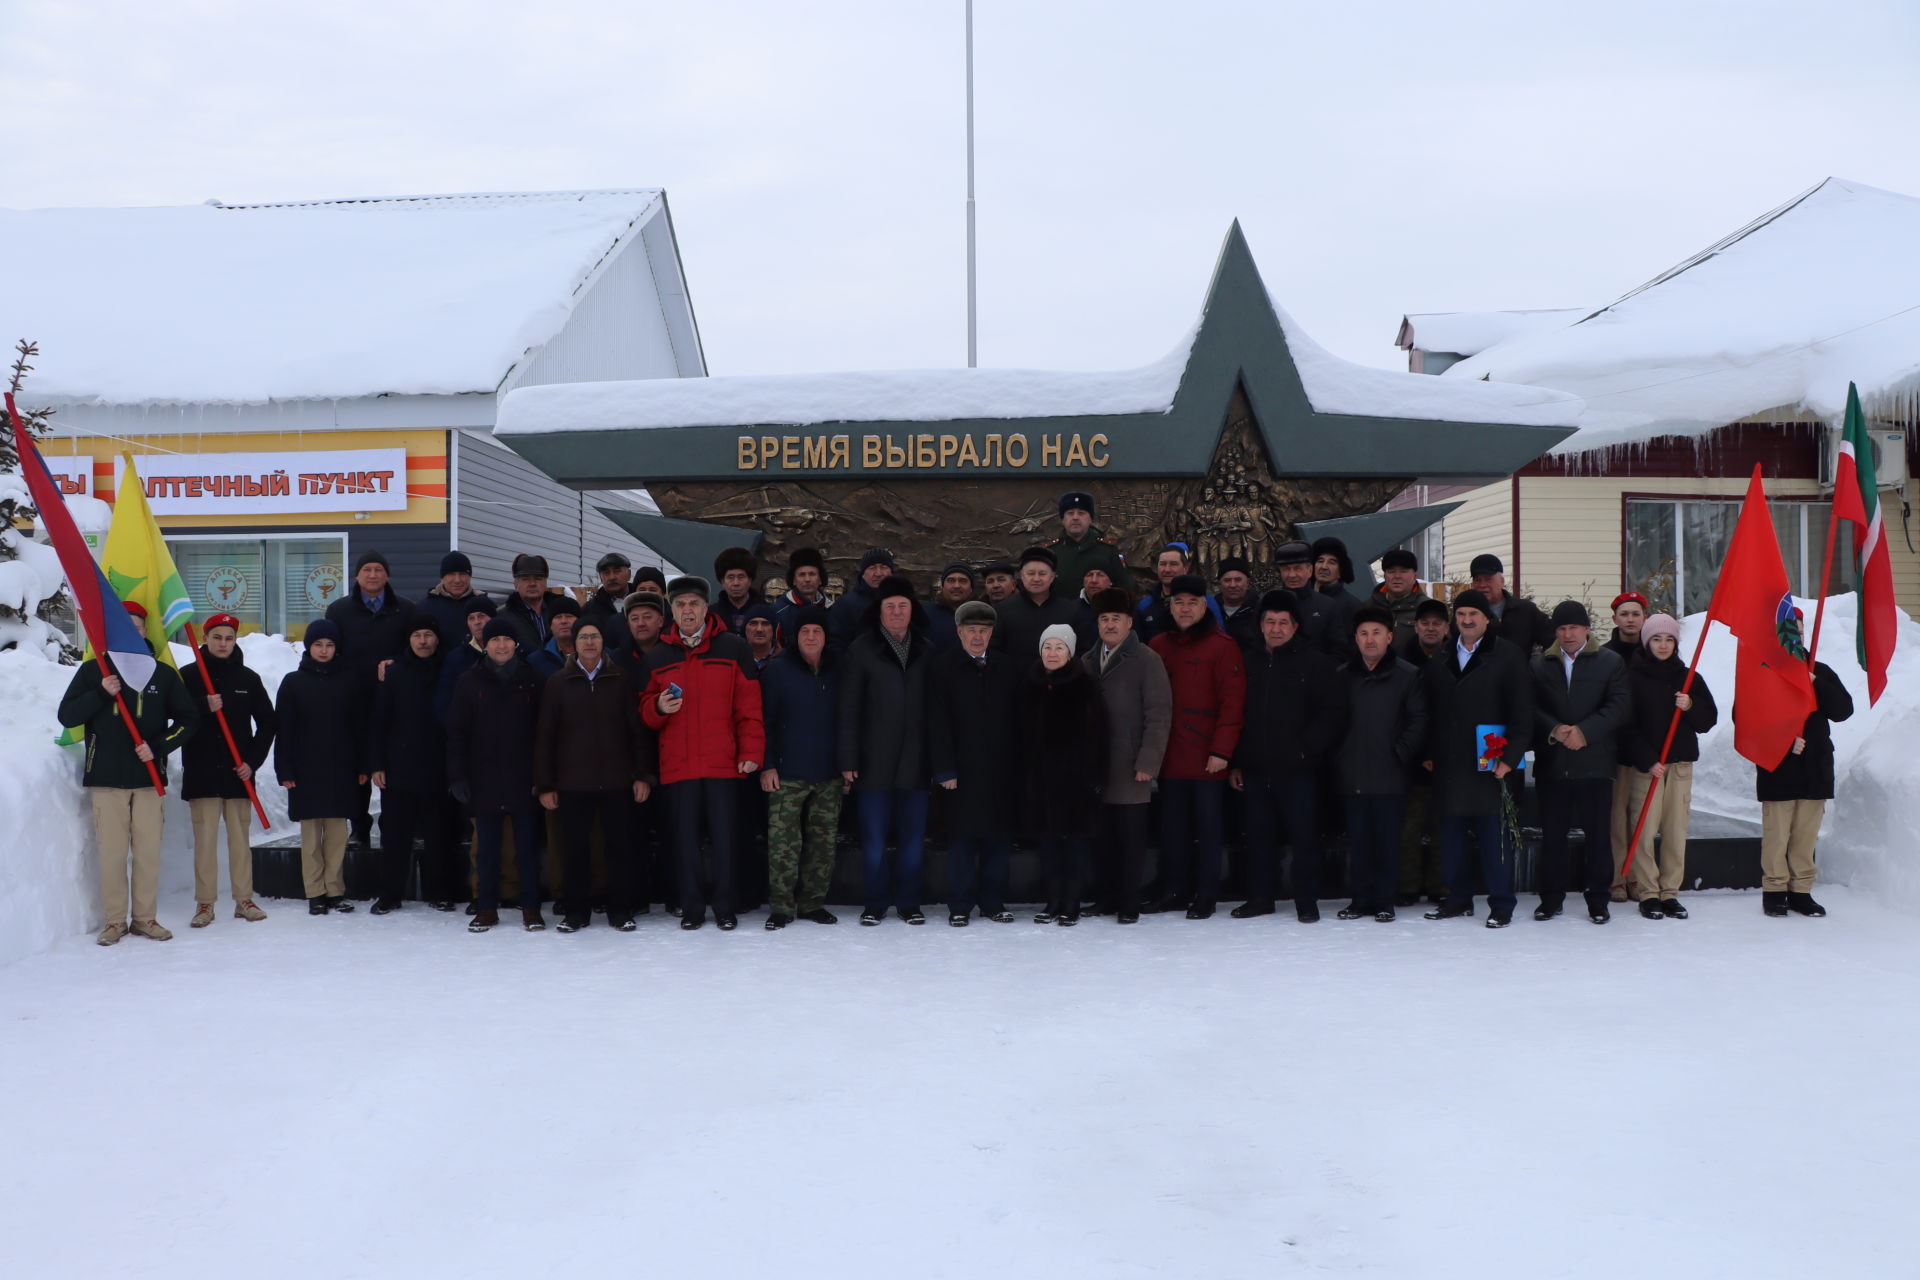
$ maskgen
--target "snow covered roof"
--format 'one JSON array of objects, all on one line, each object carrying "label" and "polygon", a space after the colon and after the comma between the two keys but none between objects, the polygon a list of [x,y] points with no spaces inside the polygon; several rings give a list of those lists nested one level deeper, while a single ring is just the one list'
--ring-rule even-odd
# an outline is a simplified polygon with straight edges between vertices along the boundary
[{"label": "snow covered roof", "polygon": [[1398,348],[1466,356],[1521,335],[1569,325],[1589,313],[1587,308],[1427,313],[1409,313],[1403,317],[1396,339]]},{"label": "snow covered roof", "polygon": [[[519,362],[559,333],[588,281],[651,220],[666,218],[665,192],[656,189],[343,199],[275,204],[0,210],[0,335],[35,339],[42,351],[30,384],[34,400],[86,404],[223,404],[390,395],[493,393]],[[686,305],[677,259],[651,262],[662,296]]]},{"label": "snow covered roof", "polygon": [[1920,392],[1920,199],[1831,177],[1577,323],[1510,338],[1448,368],[1438,380],[1520,383],[1571,392],[1586,402],[1578,432],[1555,448],[1556,453],[1581,452],[1668,435],[1699,435],[1756,414],[1811,415],[1836,424],[1844,413],[1848,382],[1857,382],[1868,413],[1910,419]]}]

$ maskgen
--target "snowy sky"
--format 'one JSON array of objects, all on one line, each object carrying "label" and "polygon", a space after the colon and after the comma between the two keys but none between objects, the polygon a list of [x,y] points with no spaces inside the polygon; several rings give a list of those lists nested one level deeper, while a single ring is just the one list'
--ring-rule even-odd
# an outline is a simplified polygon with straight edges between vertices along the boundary
[{"label": "snowy sky", "polygon": [[[1274,294],[1325,346],[1352,359],[1394,365],[1393,331],[1403,311],[1569,306],[1605,302],[1832,173],[1920,196],[1920,158],[1909,132],[1920,111],[1920,7],[1902,0],[1619,0],[1601,7],[1534,0],[1345,4],[1245,0],[976,0],[981,363],[1056,368],[1117,368],[1155,360],[1185,335],[1227,223],[1239,216]],[[667,187],[711,367],[715,374],[961,365],[964,361],[962,0],[378,1],[291,6],[234,0],[0,0],[0,120],[7,121],[4,204],[14,207],[252,201],[397,193],[660,185]]]}]

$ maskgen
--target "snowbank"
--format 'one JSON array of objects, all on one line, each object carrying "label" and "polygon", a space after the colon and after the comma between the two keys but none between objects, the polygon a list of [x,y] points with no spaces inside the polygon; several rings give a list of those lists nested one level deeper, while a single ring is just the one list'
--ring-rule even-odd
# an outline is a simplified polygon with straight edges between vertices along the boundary
[{"label": "snowbank", "polygon": [[[82,784],[80,750],[57,748],[57,706],[76,670],[17,650],[0,652],[0,741],[6,744],[6,766],[0,769],[0,826],[7,832],[6,856],[0,859],[0,965],[47,948],[63,937],[98,927],[97,876],[90,810]],[[180,769],[176,758],[170,771],[160,883],[163,892],[190,892],[192,885],[191,829],[186,805],[178,796]],[[276,693],[281,677],[297,665],[300,647],[277,636],[251,635],[240,641],[248,663],[258,672],[270,694]],[[270,759],[259,775],[258,789],[273,827],[255,840],[289,835],[296,829],[287,821],[285,791],[275,784]],[[174,645],[176,661],[192,660],[185,646]],[[224,852],[221,876],[225,894]]]},{"label": "snowbank", "polygon": [[1562,455],[1668,435],[1697,436],[1759,412],[1802,410],[1836,426],[1843,416],[1849,380],[1858,383],[1868,416],[1910,419],[1920,390],[1920,258],[1920,199],[1833,177],[1580,322],[1514,338],[1448,368],[1439,380],[1519,383],[1576,393],[1586,403],[1578,432],[1554,448]]},{"label": "snowbank", "polygon": [[[1837,793],[1828,810],[1818,849],[1820,876],[1859,889],[1889,903],[1920,907],[1920,858],[1915,857],[1915,833],[1920,831],[1920,625],[1903,611],[1886,690],[1879,704],[1869,708],[1865,675],[1855,656],[1857,597],[1851,594],[1829,599],[1818,656],[1839,675],[1856,704],[1853,718],[1834,726]],[[1713,628],[1699,667],[1723,710],[1719,726],[1702,740],[1702,759],[1695,772],[1694,801],[1696,809],[1752,822],[1757,832],[1761,813],[1754,795],[1755,766],[1734,752],[1731,710],[1736,642],[1723,626]],[[1682,655],[1688,656],[1704,614],[1688,617]],[[1801,600],[1810,630],[1816,602]]]},{"label": "snowbank", "polygon": [[578,287],[619,239],[664,208],[659,190],[632,190],[324,202],[298,205],[0,210],[1,330],[32,335],[42,348],[31,383],[34,402],[70,400],[85,403],[222,403],[395,394],[492,393],[511,366],[554,336],[570,316]]}]

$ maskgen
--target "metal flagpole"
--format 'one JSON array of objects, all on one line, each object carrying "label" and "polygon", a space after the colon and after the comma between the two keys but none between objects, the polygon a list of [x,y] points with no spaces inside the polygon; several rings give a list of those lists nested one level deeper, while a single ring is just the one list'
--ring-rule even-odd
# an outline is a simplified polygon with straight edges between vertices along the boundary
[{"label": "metal flagpole", "polygon": [[967,368],[977,367],[977,321],[974,154],[973,35],[973,1],[966,0],[965,9],[966,133],[966,233],[967,249],[966,280],[967,302]]}]

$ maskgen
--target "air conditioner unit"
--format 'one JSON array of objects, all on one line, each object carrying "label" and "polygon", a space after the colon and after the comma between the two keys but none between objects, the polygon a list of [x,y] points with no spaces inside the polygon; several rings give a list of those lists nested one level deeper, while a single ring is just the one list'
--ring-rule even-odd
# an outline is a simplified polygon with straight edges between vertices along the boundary
[{"label": "air conditioner unit", "polygon": [[[1904,489],[1909,479],[1907,456],[1907,434],[1904,429],[1870,426],[1866,432],[1873,454],[1873,464],[1879,489]],[[1830,489],[1834,485],[1842,434],[1837,428],[1825,431],[1821,454],[1819,480],[1822,487]]]}]

